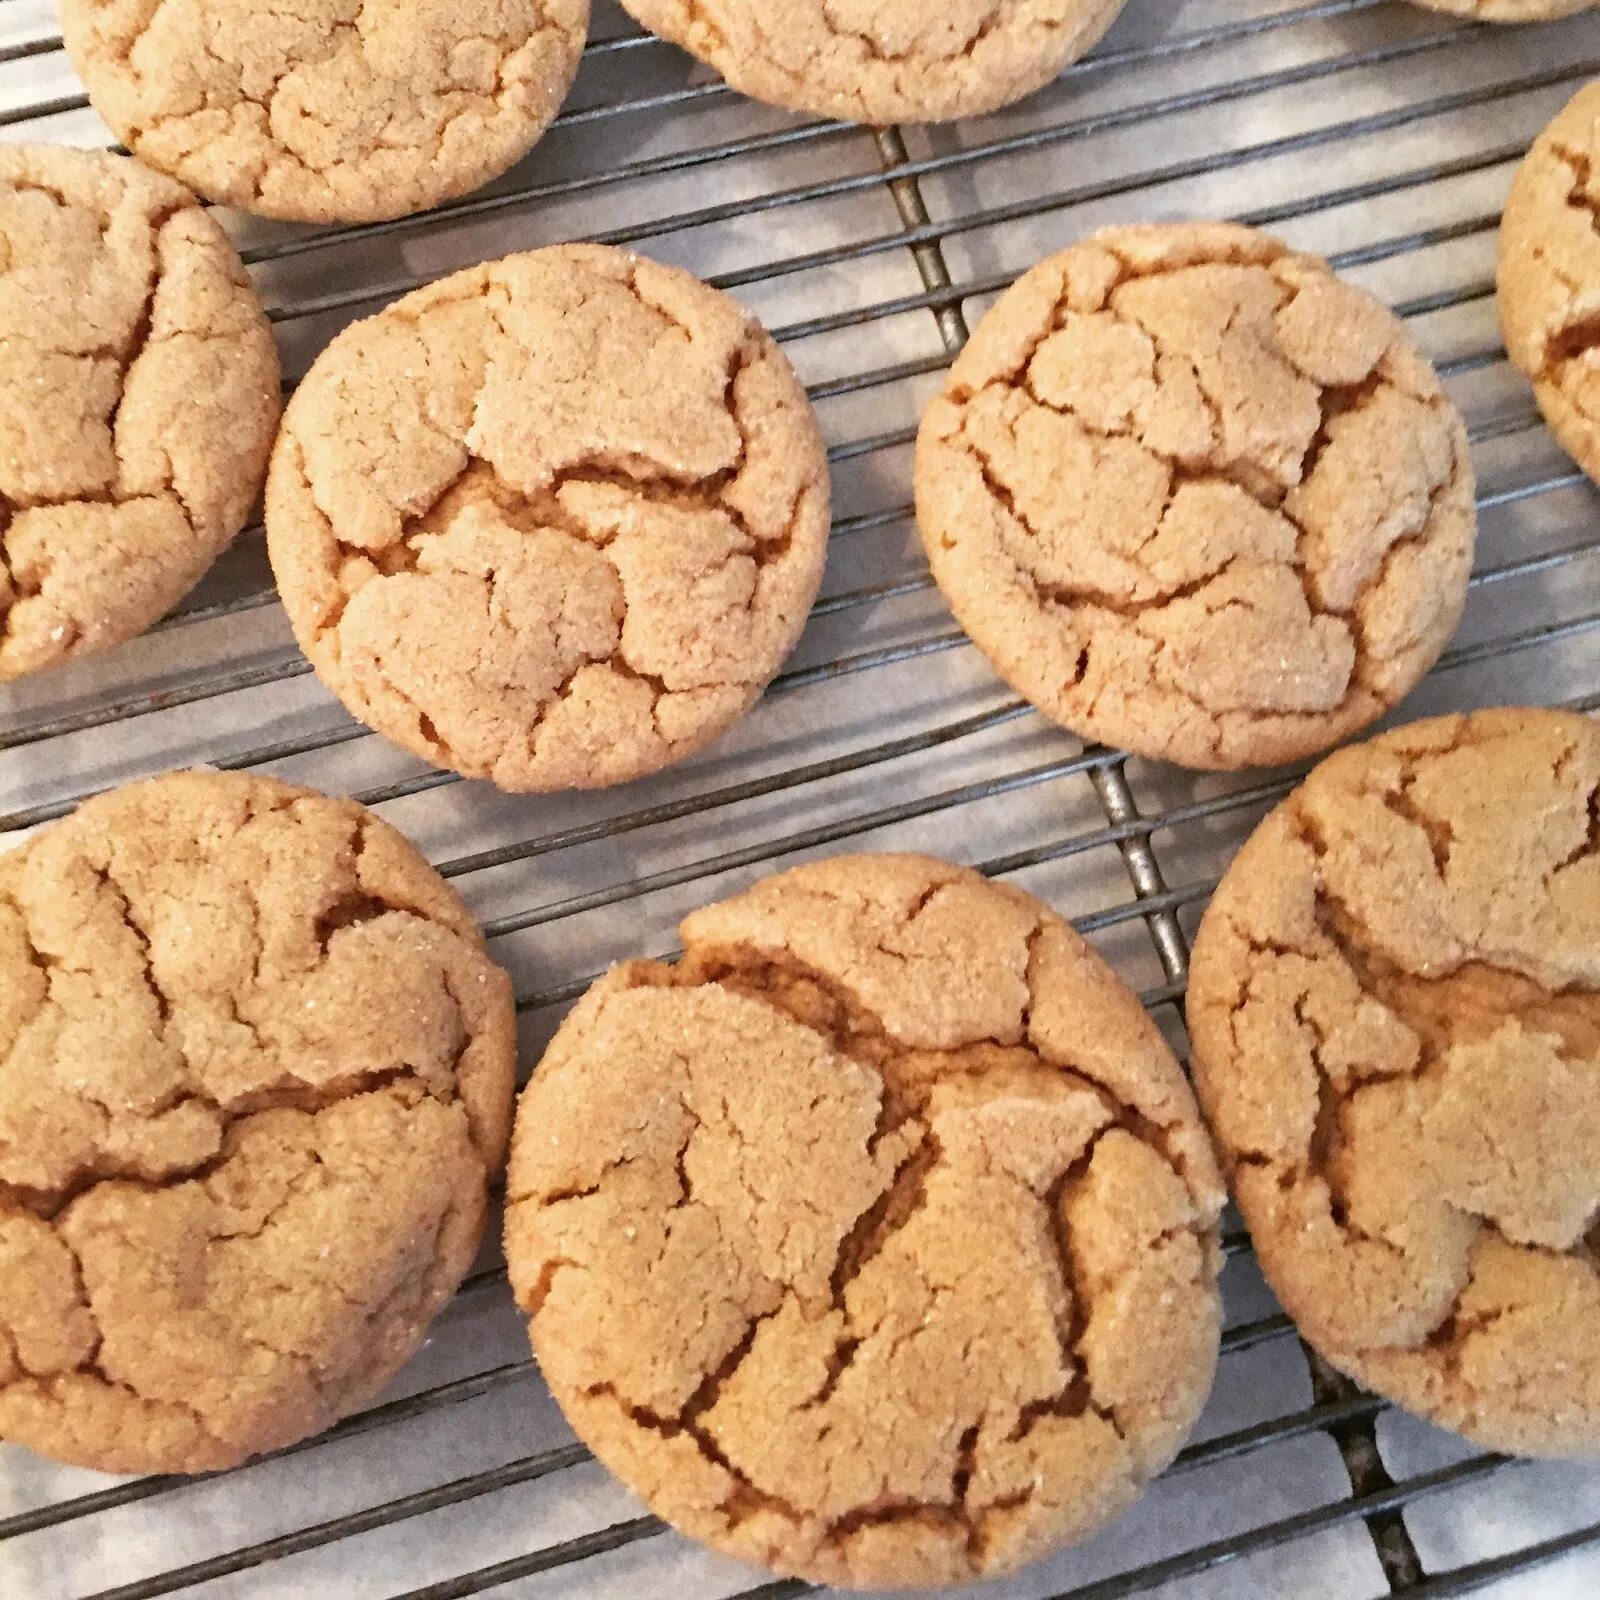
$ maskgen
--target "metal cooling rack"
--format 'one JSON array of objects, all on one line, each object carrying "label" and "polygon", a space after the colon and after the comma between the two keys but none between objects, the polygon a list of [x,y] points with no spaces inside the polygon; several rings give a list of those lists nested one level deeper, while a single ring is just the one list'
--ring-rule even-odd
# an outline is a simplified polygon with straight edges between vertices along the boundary
[{"label": "metal cooling rack", "polygon": [[[0,693],[0,826],[12,831],[59,815],[87,792],[184,762],[262,769],[359,797],[409,833],[469,897],[517,982],[527,1063],[592,976],[618,956],[669,951],[682,913],[808,854],[887,847],[935,850],[1019,882],[1063,909],[1114,961],[1179,1046],[1188,937],[1225,860],[1294,775],[1203,778],[1078,745],[997,686],[932,590],[910,523],[908,453],[920,408],[989,299],[1030,261],[1106,221],[1223,214],[1274,228],[1397,305],[1468,415],[1481,482],[1482,550],[1463,632],[1406,713],[1526,699],[1600,708],[1600,502],[1547,435],[1499,344],[1493,305],[1494,232],[1510,172],[1536,131],[1600,64],[1600,19],[1525,30],[1488,30],[1384,0],[1133,0],[1100,50],[1022,108],[948,130],[867,130],[789,118],[737,98],[602,4],[574,99],[535,156],[490,190],[425,217],[375,227],[308,230],[231,220],[278,330],[291,383],[336,328],[412,285],[478,259],[565,238],[602,238],[681,263],[743,298],[775,329],[808,383],[832,447],[837,513],[825,590],[797,655],[753,717],[713,754],[661,778],[601,796],[520,801],[425,769],[350,721],[309,675],[274,600],[259,528],[246,531],[199,592],[147,638],[99,660]],[[493,1241],[426,1347],[383,1401],[320,1438],[223,1478],[107,1480],[0,1446],[0,1594],[10,1600],[152,1600],[155,1596],[546,1597],[786,1600],[805,1586],[767,1582],[668,1533],[606,1477],[568,1432],[537,1379]],[[1441,1600],[1470,1592],[1574,1600],[1600,1593],[1600,1470],[1509,1463],[1471,1451],[1363,1394],[1302,1351],[1235,1229],[1229,1236],[1222,1376],[1194,1442],[1134,1513],[1095,1541],[982,1593],[1008,1599]],[[65,61],[47,0],[0,0],[0,125],[6,137],[108,143]]]}]

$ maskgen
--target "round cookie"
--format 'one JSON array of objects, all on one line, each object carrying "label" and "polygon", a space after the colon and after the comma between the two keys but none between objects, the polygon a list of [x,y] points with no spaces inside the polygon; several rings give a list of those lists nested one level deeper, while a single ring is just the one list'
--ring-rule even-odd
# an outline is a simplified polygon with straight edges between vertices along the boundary
[{"label": "round cookie", "polygon": [[565,246],[519,255],[452,275],[346,330],[319,356],[288,407],[270,471],[265,511],[272,563],[295,634],[322,678],[358,718],[424,759],[517,792],[607,785],[650,773],[712,742],[753,704],[797,639],[820,581],[830,520],[826,456],[803,390],[770,336],[734,302],[681,271],[601,247]]},{"label": "round cookie", "polygon": [[64,44],[97,112],[135,155],[215,201],[266,216],[317,223],[374,221],[414,213],[467,193],[509,169],[534,145],[558,110],[577,69],[587,31],[589,0],[296,0],[290,8],[217,0],[60,0]]},{"label": "round cookie", "polygon": [[1097,43],[1119,13],[1125,0],[951,0],[934,8],[913,0],[799,0],[775,10],[766,0],[621,0],[641,24],[711,65],[739,92],[774,105],[830,118],[871,123],[945,121],[989,112],[1037,91]]},{"label": "round cookie", "polygon": [[1553,432],[1589,476],[1600,483],[1600,81],[1583,88],[1539,137],[1515,177],[1503,217],[1498,276],[1500,316],[1508,353],[1514,364],[1532,381],[1541,410]]},{"label": "round cookie", "polygon": [[227,237],[186,189],[124,157],[52,147],[0,145],[0,234],[6,254],[0,289],[0,680],[125,641],[155,622],[195,584],[243,524],[260,486],[279,410],[279,363],[266,319]]},{"label": "round cookie", "polygon": [[1318,261],[1246,228],[1214,223],[1106,229],[1024,275],[983,319],[922,423],[916,454],[916,512],[932,570],[957,618],[1003,677],[1047,715],[1086,738],[1199,769],[1286,763],[1331,746],[1399,702],[1437,658],[1461,617],[1474,550],[1475,502],[1464,424],[1393,314]]},{"label": "round cookie", "polygon": [[1418,4],[1433,10],[1467,16],[1481,21],[1500,23],[1531,23],[1563,18],[1592,8],[1597,0],[1413,0]]},{"label": "round cookie", "polygon": [[516,1043],[510,980],[488,960],[467,909],[400,835],[358,806],[265,778],[196,771],[137,784],[89,801],[0,860],[0,1436],[69,1462],[114,1472],[191,1472],[224,1468],[316,1432],[372,1398],[409,1356],[472,1262],[484,1222],[488,1176],[500,1166],[510,1117]]},{"label": "round cookie", "polygon": [[686,919],[682,962],[620,966],[593,988],[559,1031],[519,1107],[508,1184],[506,1259],[545,1377],[574,1427],[601,1460],[668,1522],[727,1553],[826,1584],[873,1588],[941,1584],[1004,1572],[1091,1532],[1124,1510],[1175,1454],[1204,1404],[1217,1361],[1220,1180],[1188,1086],[1155,1027],[1110,970],[1061,919],[1028,895],[945,863],[915,856],[861,856],[800,867]]},{"label": "round cookie", "polygon": [[1259,828],[1221,883],[1196,941],[1188,1010],[1197,1086],[1267,1277],[1306,1338],[1335,1364],[1378,1392],[1490,1448],[1550,1457],[1600,1452],[1600,828],[1600,727],[1580,716],[1533,710],[1502,710],[1417,723],[1331,758]]}]

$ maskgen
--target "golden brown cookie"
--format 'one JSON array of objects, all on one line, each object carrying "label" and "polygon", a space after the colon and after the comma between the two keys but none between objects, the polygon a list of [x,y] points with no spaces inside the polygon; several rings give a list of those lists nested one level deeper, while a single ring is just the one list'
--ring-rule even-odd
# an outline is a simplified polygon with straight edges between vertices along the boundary
[{"label": "golden brown cookie", "polygon": [[1592,8],[1597,0],[1413,0],[1429,9],[1462,15],[1486,22],[1507,23],[1530,23],[1563,18]]},{"label": "golden brown cookie", "polygon": [[97,111],[134,154],[216,201],[267,216],[313,222],[372,221],[420,211],[475,189],[509,168],[533,146],[556,113],[576,72],[587,29],[589,0],[300,0],[288,7],[235,0],[60,0],[63,41]]},{"label": "golden brown cookie", "polygon": [[934,7],[917,0],[802,0],[775,8],[764,0],[621,0],[640,23],[710,64],[739,92],[780,107],[857,122],[941,121],[982,114],[1034,93],[1092,47],[1115,20],[1125,0],[951,0]]},{"label": "golden brown cookie", "polygon": [[487,1181],[504,1156],[515,1060],[515,1015],[508,978],[488,960],[467,909],[401,836],[359,806],[264,778],[199,771],[143,782],[92,800],[0,859],[0,1436],[70,1462],[117,1472],[216,1470],[314,1433],[371,1398],[409,1356],[472,1262],[484,1221]]},{"label": "golden brown cookie", "polygon": [[44,146],[0,146],[0,607],[0,680],[127,640],[154,622],[195,584],[242,525],[258,492],[279,410],[279,365],[267,321],[228,239],[187,190],[123,157]]},{"label": "golden brown cookie", "polygon": [[1510,360],[1531,379],[1542,411],[1553,432],[1591,478],[1600,483],[1600,84],[1599,80],[1580,91],[1536,141],[1514,180],[1501,225],[1498,282],[1501,320]]},{"label": "golden brown cookie", "polygon": [[1047,715],[1087,738],[1195,768],[1230,768],[1286,762],[1328,747],[1379,716],[1410,690],[1442,651],[1463,610],[1476,533],[1473,483],[1464,424],[1393,314],[1316,260],[1246,228],[1216,224],[1179,224],[1106,230],[1033,268],[985,316],[923,421],[915,460],[917,516],[933,572],[956,616],[1003,677]]},{"label": "golden brown cookie", "polygon": [[942,862],[915,856],[861,856],[800,867],[686,919],[681,963],[623,965],[594,986],[555,1038],[519,1108],[507,1194],[506,1255],[546,1378],[575,1428],[607,1466],[673,1525],[728,1553],[827,1584],[877,1588],[954,1582],[1008,1570],[1094,1530],[1121,1512],[1173,1457],[1206,1400],[1217,1356],[1220,1181],[1186,1081],[1137,1001],[1063,920],[1026,894]]},{"label": "golden brown cookie", "polygon": [[610,249],[573,245],[519,255],[452,275],[348,329],[321,354],[289,405],[268,478],[267,525],[272,563],[295,634],[320,675],[356,716],[424,759],[517,792],[608,785],[658,770],[713,741],[753,704],[798,637],[822,574],[830,515],[826,456],[805,394],[771,337],[734,302],[680,271]]},{"label": "golden brown cookie", "polygon": [[1500,710],[1420,722],[1330,758],[1261,826],[1222,881],[1196,942],[1188,1006],[1198,1088],[1268,1279],[1308,1340],[1336,1365],[1392,1399],[1491,1448],[1555,1457],[1600,1452],[1600,727],[1580,716],[1537,710]]}]

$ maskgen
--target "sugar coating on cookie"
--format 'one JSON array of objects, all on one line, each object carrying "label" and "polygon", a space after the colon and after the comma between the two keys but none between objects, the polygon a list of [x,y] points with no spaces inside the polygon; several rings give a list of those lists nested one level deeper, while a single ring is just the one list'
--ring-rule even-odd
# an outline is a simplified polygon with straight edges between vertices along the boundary
[{"label": "sugar coating on cookie", "polygon": [[138,784],[92,800],[0,859],[0,1436],[69,1462],[117,1472],[216,1470],[318,1431],[375,1395],[413,1350],[472,1262],[507,1135],[515,1059],[515,1013],[508,978],[488,960],[467,909],[403,838],[359,806],[263,778],[194,771]]},{"label": "sugar coating on cookie", "polygon": [[1433,10],[1462,15],[1486,22],[1515,23],[1529,23],[1564,18],[1592,8],[1597,0],[1413,0],[1417,4]]},{"label": "sugar coating on cookie", "polygon": [[343,332],[316,362],[289,405],[269,476],[266,513],[271,558],[296,636],[324,680],[360,719],[423,758],[514,791],[603,786],[649,773],[710,743],[753,704],[798,637],[821,578],[830,517],[826,457],[805,393],[771,337],[734,302],[683,272],[612,250],[574,245],[533,252],[455,274]]},{"label": "sugar coating on cookie", "polygon": [[1330,746],[1398,702],[1437,658],[1463,610],[1476,533],[1473,482],[1463,422],[1394,316],[1372,298],[1270,237],[1233,225],[1178,224],[1105,230],[1027,272],[983,319],[922,423],[916,457],[916,513],[933,572],[958,619],[1002,676],[1044,712],[1085,737],[1193,767],[1228,768],[1288,761]]},{"label": "sugar coating on cookie", "polygon": [[1331,758],[1258,830],[1223,880],[1196,941],[1188,1010],[1197,1085],[1267,1277],[1311,1344],[1367,1386],[1491,1448],[1554,1457],[1600,1451],[1600,727],[1583,717],[1546,711],[1505,710],[1417,723]]},{"label": "sugar coating on cookie", "polygon": [[519,1108],[508,1185],[505,1253],[551,1391],[595,1454],[668,1521],[727,1553],[822,1582],[875,1588],[955,1582],[1008,1570],[1090,1532],[1124,1510],[1176,1453],[1207,1397],[1217,1356],[1220,1181],[1185,1078],[1138,1002],[1066,924],[1029,895],[927,857],[869,856],[800,867],[686,919],[682,962],[621,966],[591,990],[555,1038]]},{"label": "sugar coating on cookie", "polygon": [[575,75],[587,31],[589,0],[298,0],[290,7],[223,0],[61,0],[64,44],[97,112],[136,156],[218,202],[272,217],[312,222],[369,221],[406,215],[468,192],[508,169],[530,149],[555,115]]},{"label": "sugar coating on cookie", "polygon": [[268,324],[228,238],[187,190],[125,158],[50,146],[0,146],[0,596],[0,679],[9,679],[130,638],[157,620],[196,583],[244,522],[260,485],[279,410],[279,367]]},{"label": "sugar coating on cookie", "polygon": [[1498,278],[1500,316],[1510,359],[1533,383],[1540,407],[1553,432],[1591,478],[1600,481],[1600,85],[1598,81],[1581,90],[1537,139],[1514,180],[1502,221]]},{"label": "sugar coating on cookie", "polygon": [[917,0],[802,0],[775,9],[764,0],[621,0],[639,22],[715,67],[737,91],[771,104],[833,118],[874,123],[947,120],[989,112],[1037,91],[1097,42],[1119,13],[1125,0],[951,0],[934,7]]}]

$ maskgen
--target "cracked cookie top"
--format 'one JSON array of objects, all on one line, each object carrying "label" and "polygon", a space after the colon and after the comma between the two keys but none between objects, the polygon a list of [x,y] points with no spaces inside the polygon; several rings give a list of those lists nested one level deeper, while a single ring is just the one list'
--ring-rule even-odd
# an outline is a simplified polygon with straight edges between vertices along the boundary
[{"label": "cracked cookie top", "polygon": [[823,1582],[874,1588],[954,1582],[1010,1569],[1090,1532],[1124,1509],[1174,1454],[1203,1406],[1218,1356],[1218,1176],[1186,1082],[1139,1003],[1066,924],[1029,895],[942,862],[911,856],[859,856],[800,867],[686,919],[681,963],[623,965],[593,987],[554,1040],[519,1108],[508,1188],[505,1253],[550,1388],[597,1456],[674,1525],[733,1555]]},{"label": "cracked cookie top", "polygon": [[1023,276],[981,322],[921,425],[916,460],[917,517],[934,574],[958,619],[1003,677],[1042,711],[1086,738],[1200,769],[1281,763],[1324,749],[1382,714],[1415,686],[1456,628],[1464,605],[1476,533],[1473,481],[1463,423],[1392,313],[1312,259],[1254,231],[1230,225],[1182,224],[1104,230]]},{"label": "cracked cookie top", "polygon": [[1535,142],[1513,183],[1501,227],[1498,281],[1501,322],[1510,359],[1532,381],[1542,411],[1553,432],[1589,476],[1600,483],[1600,81],[1583,88]]},{"label": "cracked cookie top", "polygon": [[804,392],[770,336],[732,301],[681,271],[602,247],[566,246],[515,256],[454,275],[349,328],[320,356],[289,405],[269,476],[266,519],[272,561],[295,634],[321,676],[356,716],[419,756],[515,792],[607,785],[650,773],[710,743],[753,704],[797,639],[820,581],[830,520],[826,456]]},{"label": "cracked cookie top", "polygon": [[28,145],[0,147],[0,679],[9,679],[130,638],[158,619],[195,584],[244,522],[260,485],[279,410],[278,362],[267,320],[225,235],[187,190],[122,156]]},{"label": "cracked cookie top", "polygon": [[762,0],[621,0],[641,24],[710,64],[739,92],[774,105],[831,118],[872,123],[948,120],[982,114],[1034,93],[1095,44],[1120,12],[1124,0],[948,0],[934,7],[917,0],[801,0],[776,8]]},{"label": "cracked cookie top", "polygon": [[1534,710],[1502,710],[1417,723],[1331,758],[1261,826],[1222,881],[1196,943],[1188,1004],[1197,1085],[1267,1277],[1307,1338],[1333,1362],[1381,1393],[1492,1448],[1559,1457],[1600,1451],[1600,728],[1581,716]]},{"label": "cracked cookie top", "polygon": [[361,807],[264,778],[192,771],[102,795],[0,859],[0,1436],[71,1462],[116,1472],[218,1470],[318,1431],[372,1397],[408,1357],[471,1263],[483,1226],[488,1178],[503,1159],[516,1055],[510,980],[489,961],[467,910],[404,839]]},{"label": "cracked cookie top", "polygon": [[365,222],[406,215],[469,192],[511,167],[532,147],[558,110],[578,67],[588,24],[587,0],[158,0],[60,0],[64,44],[97,112],[135,155],[218,202],[270,217],[311,222]]},{"label": "cracked cookie top", "polygon": [[1462,15],[1486,22],[1513,23],[1529,23],[1563,18],[1593,8],[1597,0],[1413,0],[1428,9]]}]

